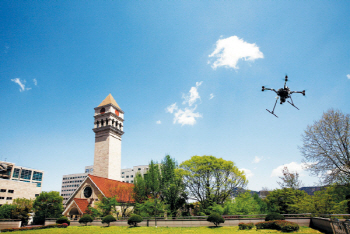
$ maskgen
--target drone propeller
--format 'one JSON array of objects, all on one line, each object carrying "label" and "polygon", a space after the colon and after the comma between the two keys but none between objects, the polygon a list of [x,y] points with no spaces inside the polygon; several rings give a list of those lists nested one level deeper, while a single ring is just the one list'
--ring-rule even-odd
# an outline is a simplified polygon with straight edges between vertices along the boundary
[{"label": "drone propeller", "polygon": [[262,91],[266,90],[265,89],[265,86],[262,86]]}]

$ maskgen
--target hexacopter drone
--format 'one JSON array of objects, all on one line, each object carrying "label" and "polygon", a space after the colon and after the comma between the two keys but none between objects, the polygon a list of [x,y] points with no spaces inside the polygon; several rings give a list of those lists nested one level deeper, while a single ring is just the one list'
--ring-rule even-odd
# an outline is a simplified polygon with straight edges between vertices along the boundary
[{"label": "hexacopter drone", "polygon": [[262,86],[262,91],[266,90],[270,90],[275,92],[277,95],[275,104],[273,109],[272,112],[267,109],[266,110],[278,118],[278,116],[274,114],[274,111],[278,100],[280,97],[280,104],[283,104],[289,97],[291,100],[291,102],[288,101],[292,106],[299,110],[294,104],[292,99],[291,94],[295,93],[299,93],[303,94],[304,97],[305,95],[305,90],[301,91],[290,91],[286,84],[288,80],[288,76],[286,74],[285,79],[284,88],[281,88],[276,91],[275,89],[267,88],[264,87],[266,86]]}]

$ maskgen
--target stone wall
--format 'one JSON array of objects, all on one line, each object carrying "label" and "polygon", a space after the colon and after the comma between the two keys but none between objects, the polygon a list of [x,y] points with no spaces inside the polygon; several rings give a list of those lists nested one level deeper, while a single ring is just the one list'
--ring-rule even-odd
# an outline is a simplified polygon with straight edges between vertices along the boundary
[{"label": "stone wall", "polygon": [[21,227],[21,220],[1,220],[0,218],[0,231],[1,229],[10,228],[17,228]]},{"label": "stone wall", "polygon": [[330,221],[328,218],[312,218],[311,220],[310,227],[312,227],[312,228],[328,234],[334,233],[333,232]]}]

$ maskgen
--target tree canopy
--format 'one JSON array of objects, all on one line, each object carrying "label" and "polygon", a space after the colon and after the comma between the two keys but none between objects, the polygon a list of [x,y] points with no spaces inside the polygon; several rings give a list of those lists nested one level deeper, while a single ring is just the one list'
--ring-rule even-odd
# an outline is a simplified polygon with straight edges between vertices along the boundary
[{"label": "tree canopy", "polygon": [[303,144],[300,148],[301,153],[304,158],[304,162],[308,163],[308,168],[313,174],[322,178],[324,184],[329,184],[336,182],[343,184],[348,184],[350,181],[350,114],[344,114],[340,111],[331,109],[324,113],[321,119],[308,126],[302,137]]},{"label": "tree canopy", "polygon": [[215,203],[218,204],[223,204],[226,199],[234,195],[235,191],[240,188],[244,188],[246,186],[247,182],[244,172],[239,170],[232,161],[227,161],[221,158],[217,158],[213,156],[192,156],[191,159],[184,161],[180,166],[185,186],[191,198],[200,202],[204,209]]},{"label": "tree canopy", "polygon": [[59,194],[59,192],[55,191],[51,191],[49,192],[43,192],[37,197],[36,198],[33,204],[33,208],[35,212],[34,221],[35,224],[43,224],[45,220],[45,218],[58,218],[62,216],[63,208],[63,202],[62,204],[63,199]]},{"label": "tree canopy", "polygon": [[297,172],[290,172],[287,166],[282,169],[283,176],[282,177],[278,177],[282,180],[281,182],[277,182],[281,187],[282,188],[286,188],[299,189],[302,185],[301,179],[300,181],[299,178],[299,173]]}]

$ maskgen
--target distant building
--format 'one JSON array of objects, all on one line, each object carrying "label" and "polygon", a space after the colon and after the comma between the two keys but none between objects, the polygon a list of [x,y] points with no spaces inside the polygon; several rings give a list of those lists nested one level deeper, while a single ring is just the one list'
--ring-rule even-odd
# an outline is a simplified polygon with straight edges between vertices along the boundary
[{"label": "distant building", "polygon": [[32,169],[15,165],[15,163],[0,161],[0,206],[7,203],[10,204],[12,203],[13,199],[20,198],[35,199],[41,192],[42,183],[43,179],[44,172],[41,170]]},{"label": "distant building", "polygon": [[134,166],[133,168],[123,169],[121,171],[121,181],[124,182],[129,183],[133,183],[134,181],[134,179],[137,173],[140,173],[142,175],[146,174],[148,170],[149,166],[147,165],[142,165],[138,166]]},{"label": "distant building", "polygon": [[74,192],[79,186],[87,176],[88,174],[92,174],[93,172],[93,166],[86,166],[85,169],[85,173],[79,173],[75,174],[63,175],[62,182],[61,191],[61,195],[63,198],[63,203],[65,203],[68,199]]}]

